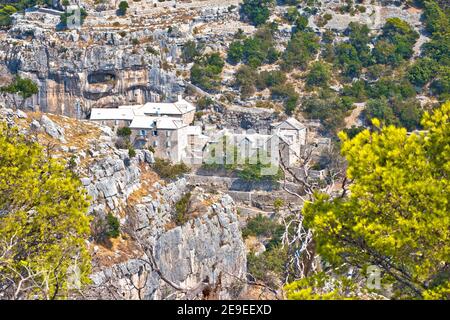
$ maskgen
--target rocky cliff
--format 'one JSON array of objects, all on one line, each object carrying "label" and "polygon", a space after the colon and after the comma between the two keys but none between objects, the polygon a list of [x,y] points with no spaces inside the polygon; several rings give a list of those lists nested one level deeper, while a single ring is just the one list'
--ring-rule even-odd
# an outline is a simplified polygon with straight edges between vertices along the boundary
[{"label": "rocky cliff", "polygon": [[[239,1],[228,0],[223,3],[208,3],[202,2],[176,5],[170,1],[156,3],[144,1],[130,4],[129,14],[125,16],[118,16],[113,2],[104,2],[98,5],[88,2],[82,2],[89,14],[81,29],[58,30],[60,12],[41,8],[15,14],[13,27],[6,31],[0,30],[0,85],[7,83],[16,74],[32,79],[38,83],[39,93],[27,101],[27,106],[35,110],[79,118],[87,118],[92,107],[112,107],[122,104],[137,104],[150,101],[171,100],[184,90],[185,67],[180,63],[180,48],[186,41],[194,38],[199,42],[206,43],[214,50],[224,47],[224,38],[231,37],[240,25],[239,23],[229,30],[223,28],[224,21],[239,20],[237,9],[228,9],[229,5]],[[6,103],[1,96],[0,102]]]},{"label": "rocky cliff", "polygon": [[[117,149],[114,144],[116,138],[110,129],[93,123],[55,115],[45,115],[38,112],[30,113],[0,108],[0,119],[20,128],[22,132],[39,141],[53,156],[68,158],[68,163],[77,173],[92,199],[89,214],[94,217],[92,224],[92,238],[87,240],[92,255],[93,271],[92,277],[93,283],[83,294],[84,298],[125,299],[236,298],[244,287],[246,272],[246,256],[234,202],[229,196],[221,193],[210,194],[199,188],[190,189],[184,178],[169,183],[160,179],[152,170],[153,156],[148,150],[136,150],[136,156],[130,158],[127,150]],[[120,220],[120,237],[108,239],[101,238],[102,230],[101,223],[109,213]],[[188,201],[184,212],[176,210],[177,204],[188,192]],[[176,218],[181,213],[184,219]]]}]

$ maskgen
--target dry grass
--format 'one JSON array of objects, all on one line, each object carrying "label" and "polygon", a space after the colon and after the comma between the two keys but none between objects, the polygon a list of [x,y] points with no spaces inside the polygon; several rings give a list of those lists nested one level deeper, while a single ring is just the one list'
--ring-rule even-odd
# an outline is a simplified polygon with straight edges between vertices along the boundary
[{"label": "dry grass", "polygon": [[153,171],[150,168],[147,164],[142,163],[140,164],[141,176],[141,187],[136,190],[130,194],[127,201],[128,205],[132,206],[139,202],[144,197],[150,195],[155,199],[158,195],[157,191],[153,186],[156,182],[160,181],[159,176]]},{"label": "dry grass", "polygon": [[102,244],[93,244],[99,247],[98,248],[97,253],[93,251],[94,246],[92,246],[91,252],[93,259],[99,266],[104,267],[110,267],[116,264],[125,262],[130,259],[141,257],[144,253],[136,244],[133,240],[120,237],[115,239],[110,239],[109,242],[110,246],[108,247]]}]

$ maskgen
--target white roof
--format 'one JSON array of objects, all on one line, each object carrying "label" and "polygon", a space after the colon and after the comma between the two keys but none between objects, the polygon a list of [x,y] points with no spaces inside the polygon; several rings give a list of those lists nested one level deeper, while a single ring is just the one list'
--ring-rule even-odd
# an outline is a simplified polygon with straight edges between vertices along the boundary
[{"label": "white roof", "polygon": [[135,116],[132,121],[129,127],[131,128],[129,129],[151,129],[155,127],[155,119],[151,117],[145,116]]},{"label": "white roof", "polygon": [[173,103],[148,102],[143,105],[126,105],[117,107],[120,109],[132,109],[136,115],[145,115],[143,114],[152,115],[182,115],[188,112],[196,110],[192,104],[185,100],[180,97],[178,101]]},{"label": "white roof", "polygon": [[306,127],[302,124],[296,119],[292,117],[289,118],[281,122],[271,124],[272,127],[277,128],[284,124],[287,124],[297,130],[301,130],[305,128]]},{"label": "white roof", "polygon": [[107,108],[92,108],[91,111],[90,119],[93,120],[133,120],[134,116],[133,110],[129,109]]},{"label": "white roof", "polygon": [[160,129],[173,130],[181,128],[187,125],[181,120],[175,119],[166,116],[158,117],[152,117],[143,115],[145,116],[135,116],[129,127],[132,129]]}]

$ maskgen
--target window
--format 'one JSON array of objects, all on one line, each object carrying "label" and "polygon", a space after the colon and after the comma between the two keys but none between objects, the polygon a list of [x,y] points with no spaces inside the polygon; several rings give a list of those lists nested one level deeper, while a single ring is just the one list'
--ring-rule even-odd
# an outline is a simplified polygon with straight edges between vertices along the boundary
[{"label": "window", "polygon": [[118,126],[119,124],[119,120],[115,120],[115,125]]},{"label": "window", "polygon": [[142,136],[146,136],[147,134],[146,130],[140,130],[140,135]]},{"label": "window", "polygon": [[166,147],[170,147],[171,145],[171,141],[167,141],[166,143]]},{"label": "window", "polygon": [[152,136],[158,136],[158,131],[156,130],[154,130],[152,134],[154,135]]},{"label": "window", "polygon": [[171,136],[171,131],[166,131],[166,136],[169,137]]},{"label": "window", "polygon": [[154,147],[157,147],[158,145],[158,141],[154,141],[153,144]]}]

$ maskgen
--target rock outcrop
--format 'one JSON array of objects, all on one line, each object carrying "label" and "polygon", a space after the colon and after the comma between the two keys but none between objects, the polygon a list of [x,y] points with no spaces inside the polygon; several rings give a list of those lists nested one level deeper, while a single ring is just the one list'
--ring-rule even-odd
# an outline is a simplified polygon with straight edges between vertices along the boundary
[{"label": "rock outcrop", "polygon": [[[95,293],[106,288],[111,292],[110,298],[122,297],[127,299],[208,298],[214,291],[214,297],[226,299],[236,298],[244,287],[246,271],[246,255],[233,200],[227,195],[206,196],[201,190],[195,190],[194,201],[202,209],[186,223],[178,226],[172,225],[174,200],[181,195],[186,186],[184,178],[162,189],[160,198],[146,197],[133,207],[134,212],[127,216],[134,236],[140,244],[142,255],[94,273],[92,277],[94,282],[91,293],[95,298]],[[206,205],[203,203],[206,199],[214,203]]]},{"label": "rock outcrop", "polygon": [[[246,272],[246,255],[234,202],[229,196],[221,193],[209,194],[199,188],[191,190],[184,178],[168,183],[160,179],[150,166],[153,161],[153,154],[146,150],[136,150],[136,156],[130,158],[127,150],[117,149],[114,144],[116,138],[109,128],[87,121],[80,121],[66,117],[36,113],[26,113],[0,107],[0,121],[5,121],[11,126],[18,126],[21,132],[32,137],[45,146],[53,146],[49,150],[53,156],[65,158],[76,172],[91,198],[89,213],[94,217],[92,239],[87,239],[93,258],[93,283],[84,294],[84,298],[117,299],[149,299],[206,298],[210,297],[235,298],[244,287]],[[121,237],[109,240],[109,244],[97,240],[96,221],[104,220],[109,213],[118,218],[120,222]],[[185,212],[176,211],[176,205],[187,192],[190,196]],[[178,214],[183,214],[183,219],[179,219]]]}]

